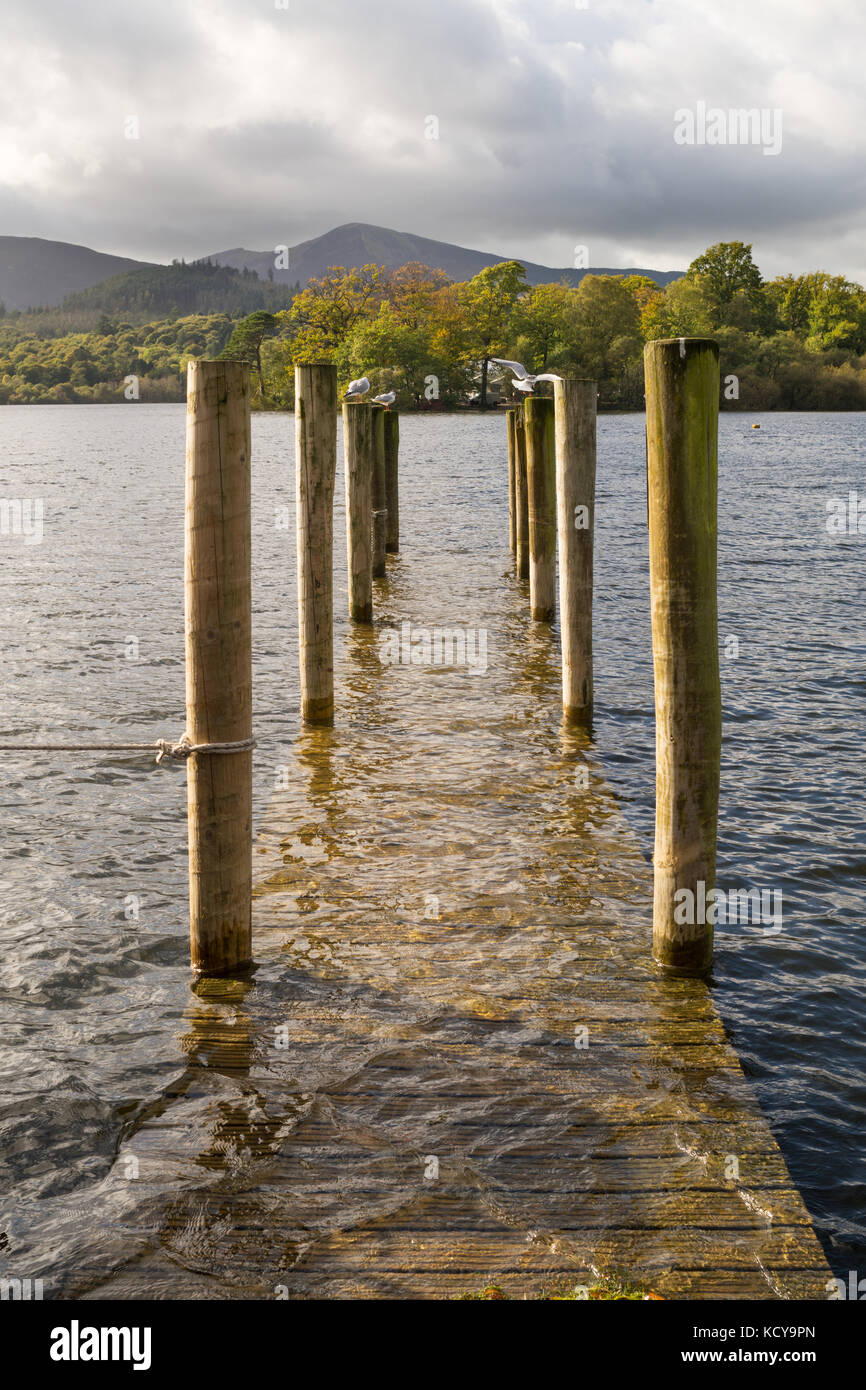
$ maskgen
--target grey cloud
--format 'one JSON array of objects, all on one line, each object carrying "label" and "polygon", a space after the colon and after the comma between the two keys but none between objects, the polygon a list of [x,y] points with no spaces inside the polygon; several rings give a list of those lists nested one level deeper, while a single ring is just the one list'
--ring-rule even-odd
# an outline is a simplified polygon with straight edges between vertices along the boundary
[{"label": "grey cloud", "polygon": [[[543,261],[561,244],[564,265],[575,242],[587,242],[595,263],[621,264],[630,248],[661,268],[685,263],[711,241],[735,236],[754,241],[764,273],[821,266],[866,276],[866,258],[851,230],[862,225],[866,195],[859,88],[840,57],[831,85],[853,114],[842,141],[810,119],[808,84],[817,68],[807,2],[768,0],[761,11],[776,11],[788,46],[802,44],[784,70],[796,109],[786,109],[783,154],[769,159],[754,147],[684,148],[673,142],[673,112],[700,99],[717,105],[774,104],[780,61],[740,24],[730,7],[614,4],[581,12],[557,0],[541,5],[459,0],[404,5],[368,0],[362,13],[338,0],[293,0],[287,13],[265,0],[232,0],[200,9],[161,0],[128,10],[92,0],[72,5],[8,2],[4,111],[14,173],[0,179],[1,230],[10,234],[51,236],[154,259],[199,255],[238,244],[260,248],[315,235],[339,222],[364,220]],[[832,44],[842,53],[865,36],[856,6],[840,0]],[[142,140],[124,145],[119,124],[132,97],[141,104]],[[36,49],[59,80],[40,83],[15,52],[31,57]],[[432,113],[441,121],[440,142],[425,142],[423,122]],[[682,63],[669,32],[682,18]]]}]

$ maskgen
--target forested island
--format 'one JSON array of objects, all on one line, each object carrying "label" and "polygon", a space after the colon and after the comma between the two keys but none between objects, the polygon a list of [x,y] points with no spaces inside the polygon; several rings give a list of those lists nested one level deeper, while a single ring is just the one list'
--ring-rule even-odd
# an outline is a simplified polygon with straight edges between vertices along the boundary
[{"label": "forested island", "polygon": [[66,298],[60,308],[0,314],[0,404],[184,400],[186,363],[190,357],[239,357],[251,363],[254,408],[285,410],[293,408],[293,365],[300,361],[334,361],[343,380],[366,373],[376,392],[395,389],[399,409],[483,408],[511,398],[510,375],[489,364],[490,357],[516,358],[536,373],[549,370],[597,379],[600,409],[627,411],[643,409],[643,345],[652,338],[711,335],[721,347],[723,410],[866,410],[866,291],[860,284],[821,271],[764,280],[747,243],[716,243],[693,261],[685,275],[663,287],[644,275],[586,275],[577,286],[561,283],[527,285],[520,262],[502,261],[461,282],[417,262],[392,270],[373,264],[352,268],[337,266],[302,287],[264,281],[254,273],[203,262],[130,271]]}]

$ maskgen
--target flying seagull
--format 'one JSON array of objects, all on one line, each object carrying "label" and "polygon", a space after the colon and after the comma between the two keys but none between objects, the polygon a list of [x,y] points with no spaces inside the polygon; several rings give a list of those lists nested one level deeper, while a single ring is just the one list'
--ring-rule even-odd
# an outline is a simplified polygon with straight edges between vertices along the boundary
[{"label": "flying seagull", "polygon": [[396,391],[392,391],[378,395],[377,397],[373,398],[373,403],[385,406],[386,409],[390,410],[390,407],[396,399]]},{"label": "flying seagull", "polygon": [[506,359],[490,358],[492,362],[510,369],[514,374],[512,385],[526,394],[532,394],[535,384],[539,381],[551,381],[562,380],[561,376],[551,373],[545,373],[534,375],[527,372],[523,364]]},{"label": "flying seagull", "polygon": [[358,398],[366,394],[370,388],[370,382],[366,376],[350,382],[345,396]]}]

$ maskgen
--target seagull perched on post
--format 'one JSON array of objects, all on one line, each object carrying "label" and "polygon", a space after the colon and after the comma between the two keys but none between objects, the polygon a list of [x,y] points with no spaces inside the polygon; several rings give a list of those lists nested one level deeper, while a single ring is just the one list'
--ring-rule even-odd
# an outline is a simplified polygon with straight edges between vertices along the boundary
[{"label": "seagull perched on post", "polygon": [[396,391],[392,391],[381,394],[374,398],[372,403],[384,406],[388,411],[396,399]]},{"label": "seagull perched on post", "polygon": [[505,359],[491,358],[492,362],[510,369],[514,375],[512,385],[526,394],[532,394],[535,384],[539,381],[553,381],[562,380],[561,376],[551,373],[544,373],[535,375],[528,373],[522,363]]},{"label": "seagull perched on post", "polygon": [[346,398],[350,397],[359,398],[367,393],[370,388],[370,382],[366,376],[350,382],[346,394]]}]

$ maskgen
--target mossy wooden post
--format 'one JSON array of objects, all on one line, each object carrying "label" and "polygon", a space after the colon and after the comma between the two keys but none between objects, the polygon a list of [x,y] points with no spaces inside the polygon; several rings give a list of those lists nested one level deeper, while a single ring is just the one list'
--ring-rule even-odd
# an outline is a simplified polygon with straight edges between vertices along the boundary
[{"label": "mossy wooden post", "polygon": [[373,451],[372,474],[372,577],[381,578],[386,577],[387,502],[386,493],[385,420],[386,410],[380,406],[372,406],[372,445]]},{"label": "mossy wooden post", "polygon": [[399,414],[391,409],[384,412],[386,491],[387,523],[386,528],[386,552],[396,554],[399,550]]},{"label": "mossy wooden post", "polygon": [[373,614],[372,593],[372,551],[373,407],[365,402],[346,402],[343,406],[345,469],[349,616],[355,622],[372,623]]},{"label": "mossy wooden post", "polygon": [[529,580],[529,513],[527,487],[527,462],[524,408],[523,404],[515,409],[515,522],[516,564],[518,579]]},{"label": "mossy wooden post", "polygon": [[330,364],[302,364],[295,367],[296,495],[299,660],[301,717],[307,723],[331,726],[334,716],[333,601],[333,509],[336,465],[337,385],[336,367]]},{"label": "mossy wooden post", "polygon": [[717,451],[719,363],[718,346],[709,339],[689,338],[650,342],[645,351],[648,504],[652,628],[656,715],[656,828],[654,862],[654,957],[661,965],[678,974],[700,974],[710,967],[713,949],[713,924],[699,920],[715,879],[721,739],[721,708],[717,626]]},{"label": "mossy wooden post", "polygon": [[506,409],[507,451],[508,478],[509,518],[509,542],[511,551],[516,552],[517,545],[516,533],[516,410],[514,407]]},{"label": "mossy wooden post", "polygon": [[595,381],[563,380],[554,382],[557,511],[557,529],[559,552],[559,598],[562,665],[563,715],[567,722],[591,725],[593,705],[593,670],[592,633],[594,516],[595,503],[597,390]]},{"label": "mossy wooden post", "polygon": [[[190,361],[188,367],[185,527],[186,732],[192,744],[238,742],[252,737],[250,398],[248,365],[231,361]],[[220,973],[241,967],[251,959],[252,819],[252,749],[237,752],[192,754],[187,762],[191,964],[198,973]]]},{"label": "mossy wooden post", "polygon": [[531,618],[537,621],[554,622],[556,601],[556,536],[557,530],[556,499],[555,429],[554,400],[542,397],[528,397],[523,405],[526,437],[526,466],[529,521],[529,569]]}]

